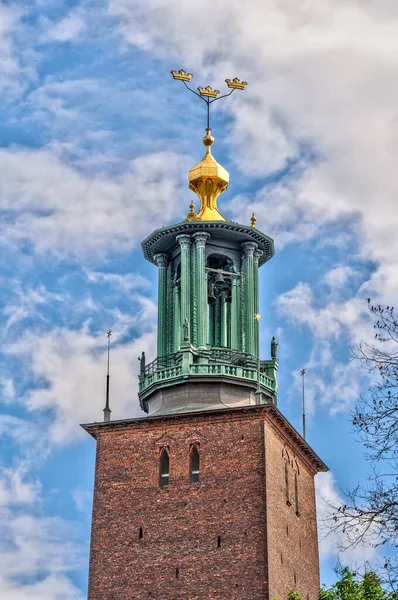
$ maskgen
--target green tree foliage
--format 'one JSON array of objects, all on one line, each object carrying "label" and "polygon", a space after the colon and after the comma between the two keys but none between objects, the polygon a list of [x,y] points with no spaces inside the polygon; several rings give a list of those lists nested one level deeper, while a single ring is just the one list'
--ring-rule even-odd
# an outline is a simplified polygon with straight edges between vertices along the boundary
[{"label": "green tree foliage", "polygon": [[[377,574],[372,571],[366,572],[363,577],[359,577],[348,568],[342,568],[339,573],[339,580],[329,588],[323,587],[320,592],[319,596],[319,600],[398,600],[398,595],[393,592],[388,592],[384,590]],[[301,600],[301,595],[291,589],[286,600]],[[275,596],[272,600],[278,600]]]},{"label": "green tree foliage", "polygon": [[375,573],[371,571],[364,574],[363,578],[357,578],[355,574],[347,568],[343,568],[340,573],[340,579],[328,589],[324,587],[320,592],[319,600],[396,600],[397,596],[393,592],[389,593],[382,588],[379,577]]}]

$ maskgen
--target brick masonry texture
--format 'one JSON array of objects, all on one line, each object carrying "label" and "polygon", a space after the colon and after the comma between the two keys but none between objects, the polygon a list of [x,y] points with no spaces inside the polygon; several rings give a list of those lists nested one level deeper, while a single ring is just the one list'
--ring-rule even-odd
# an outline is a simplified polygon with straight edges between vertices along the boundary
[{"label": "brick masonry texture", "polygon": [[[281,417],[263,407],[251,407],[246,409],[234,409],[84,426],[97,440],[97,448],[89,577],[89,600],[141,600],[150,598],[161,600],[269,600],[274,596],[284,599],[290,589],[296,589],[305,600],[317,600],[319,588],[318,553],[313,476],[319,468],[297,442],[297,436],[289,435],[289,428],[281,426]],[[163,447],[167,447],[170,455],[170,477],[168,490],[159,490],[159,456]],[[200,456],[200,485],[190,485],[189,454],[193,443],[198,447]],[[286,504],[285,458],[288,454],[290,505]],[[296,514],[294,469],[298,470],[298,484],[300,516]]]}]

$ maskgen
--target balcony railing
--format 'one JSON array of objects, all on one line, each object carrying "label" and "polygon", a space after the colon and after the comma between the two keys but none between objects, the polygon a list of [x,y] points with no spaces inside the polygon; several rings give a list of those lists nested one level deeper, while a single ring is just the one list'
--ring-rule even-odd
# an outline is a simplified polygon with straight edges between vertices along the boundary
[{"label": "balcony railing", "polygon": [[145,366],[139,378],[139,393],[145,395],[153,385],[161,383],[170,384],[176,383],[180,379],[185,379],[190,376],[205,376],[210,377],[214,376],[248,380],[254,382],[260,381],[261,385],[276,393],[277,388],[275,373],[275,361],[260,361],[260,373],[258,373],[258,361],[253,355],[225,348],[213,347],[210,352],[200,353],[192,353],[188,352],[186,356],[181,352],[158,358]]},{"label": "balcony railing", "polygon": [[173,354],[161,357],[158,357],[153,361],[144,367],[144,376],[146,377],[152,375],[157,371],[176,367],[182,363],[182,352],[178,352]]}]

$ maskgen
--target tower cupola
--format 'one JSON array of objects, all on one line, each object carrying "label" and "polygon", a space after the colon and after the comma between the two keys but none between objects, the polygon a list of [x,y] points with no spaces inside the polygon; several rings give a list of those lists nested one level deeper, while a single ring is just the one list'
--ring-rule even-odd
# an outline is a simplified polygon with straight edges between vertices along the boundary
[{"label": "tower cupola", "polygon": [[[158,312],[157,357],[148,364],[143,354],[140,361],[139,396],[141,407],[150,415],[156,415],[217,409],[227,407],[269,403],[276,404],[278,363],[275,348],[269,359],[260,360],[258,269],[274,255],[273,240],[257,228],[254,216],[250,225],[242,225],[227,220],[218,210],[217,199],[228,187],[229,174],[214,158],[211,151],[214,141],[210,127],[210,104],[218,99],[220,92],[207,86],[198,88],[199,94],[188,88],[207,103],[207,127],[203,142],[206,149],[205,156],[188,173],[188,187],[199,196],[200,204],[197,214],[192,201],[187,216],[182,222],[156,230],[141,243],[145,258],[158,267]],[[181,71],[172,73],[174,78],[182,80],[186,86],[193,76]],[[228,88],[243,90],[246,84],[236,79],[227,81]]]}]

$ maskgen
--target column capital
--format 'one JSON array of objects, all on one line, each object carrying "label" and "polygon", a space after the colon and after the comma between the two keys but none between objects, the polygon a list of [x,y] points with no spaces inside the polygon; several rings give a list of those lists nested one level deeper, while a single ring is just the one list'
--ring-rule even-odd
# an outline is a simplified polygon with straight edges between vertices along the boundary
[{"label": "column capital", "polygon": [[170,261],[170,257],[169,254],[165,253],[159,253],[154,255],[153,259],[156,265],[160,268],[162,267],[165,268],[167,267]]},{"label": "column capital", "polygon": [[242,251],[245,258],[254,255],[254,251],[258,248],[258,245],[254,242],[252,242],[248,241],[250,242],[245,242],[241,244]]},{"label": "column capital", "polygon": [[192,240],[191,241],[191,236],[187,234],[181,234],[177,236],[176,235],[176,239],[179,243],[181,248],[185,248],[186,249],[190,247]]},{"label": "column capital", "polygon": [[205,247],[206,241],[210,238],[210,234],[209,234],[205,232],[198,232],[192,235],[197,246]]},{"label": "column capital", "polygon": [[256,261],[257,264],[259,260],[263,254],[263,251],[257,248],[254,253],[254,258]]}]

